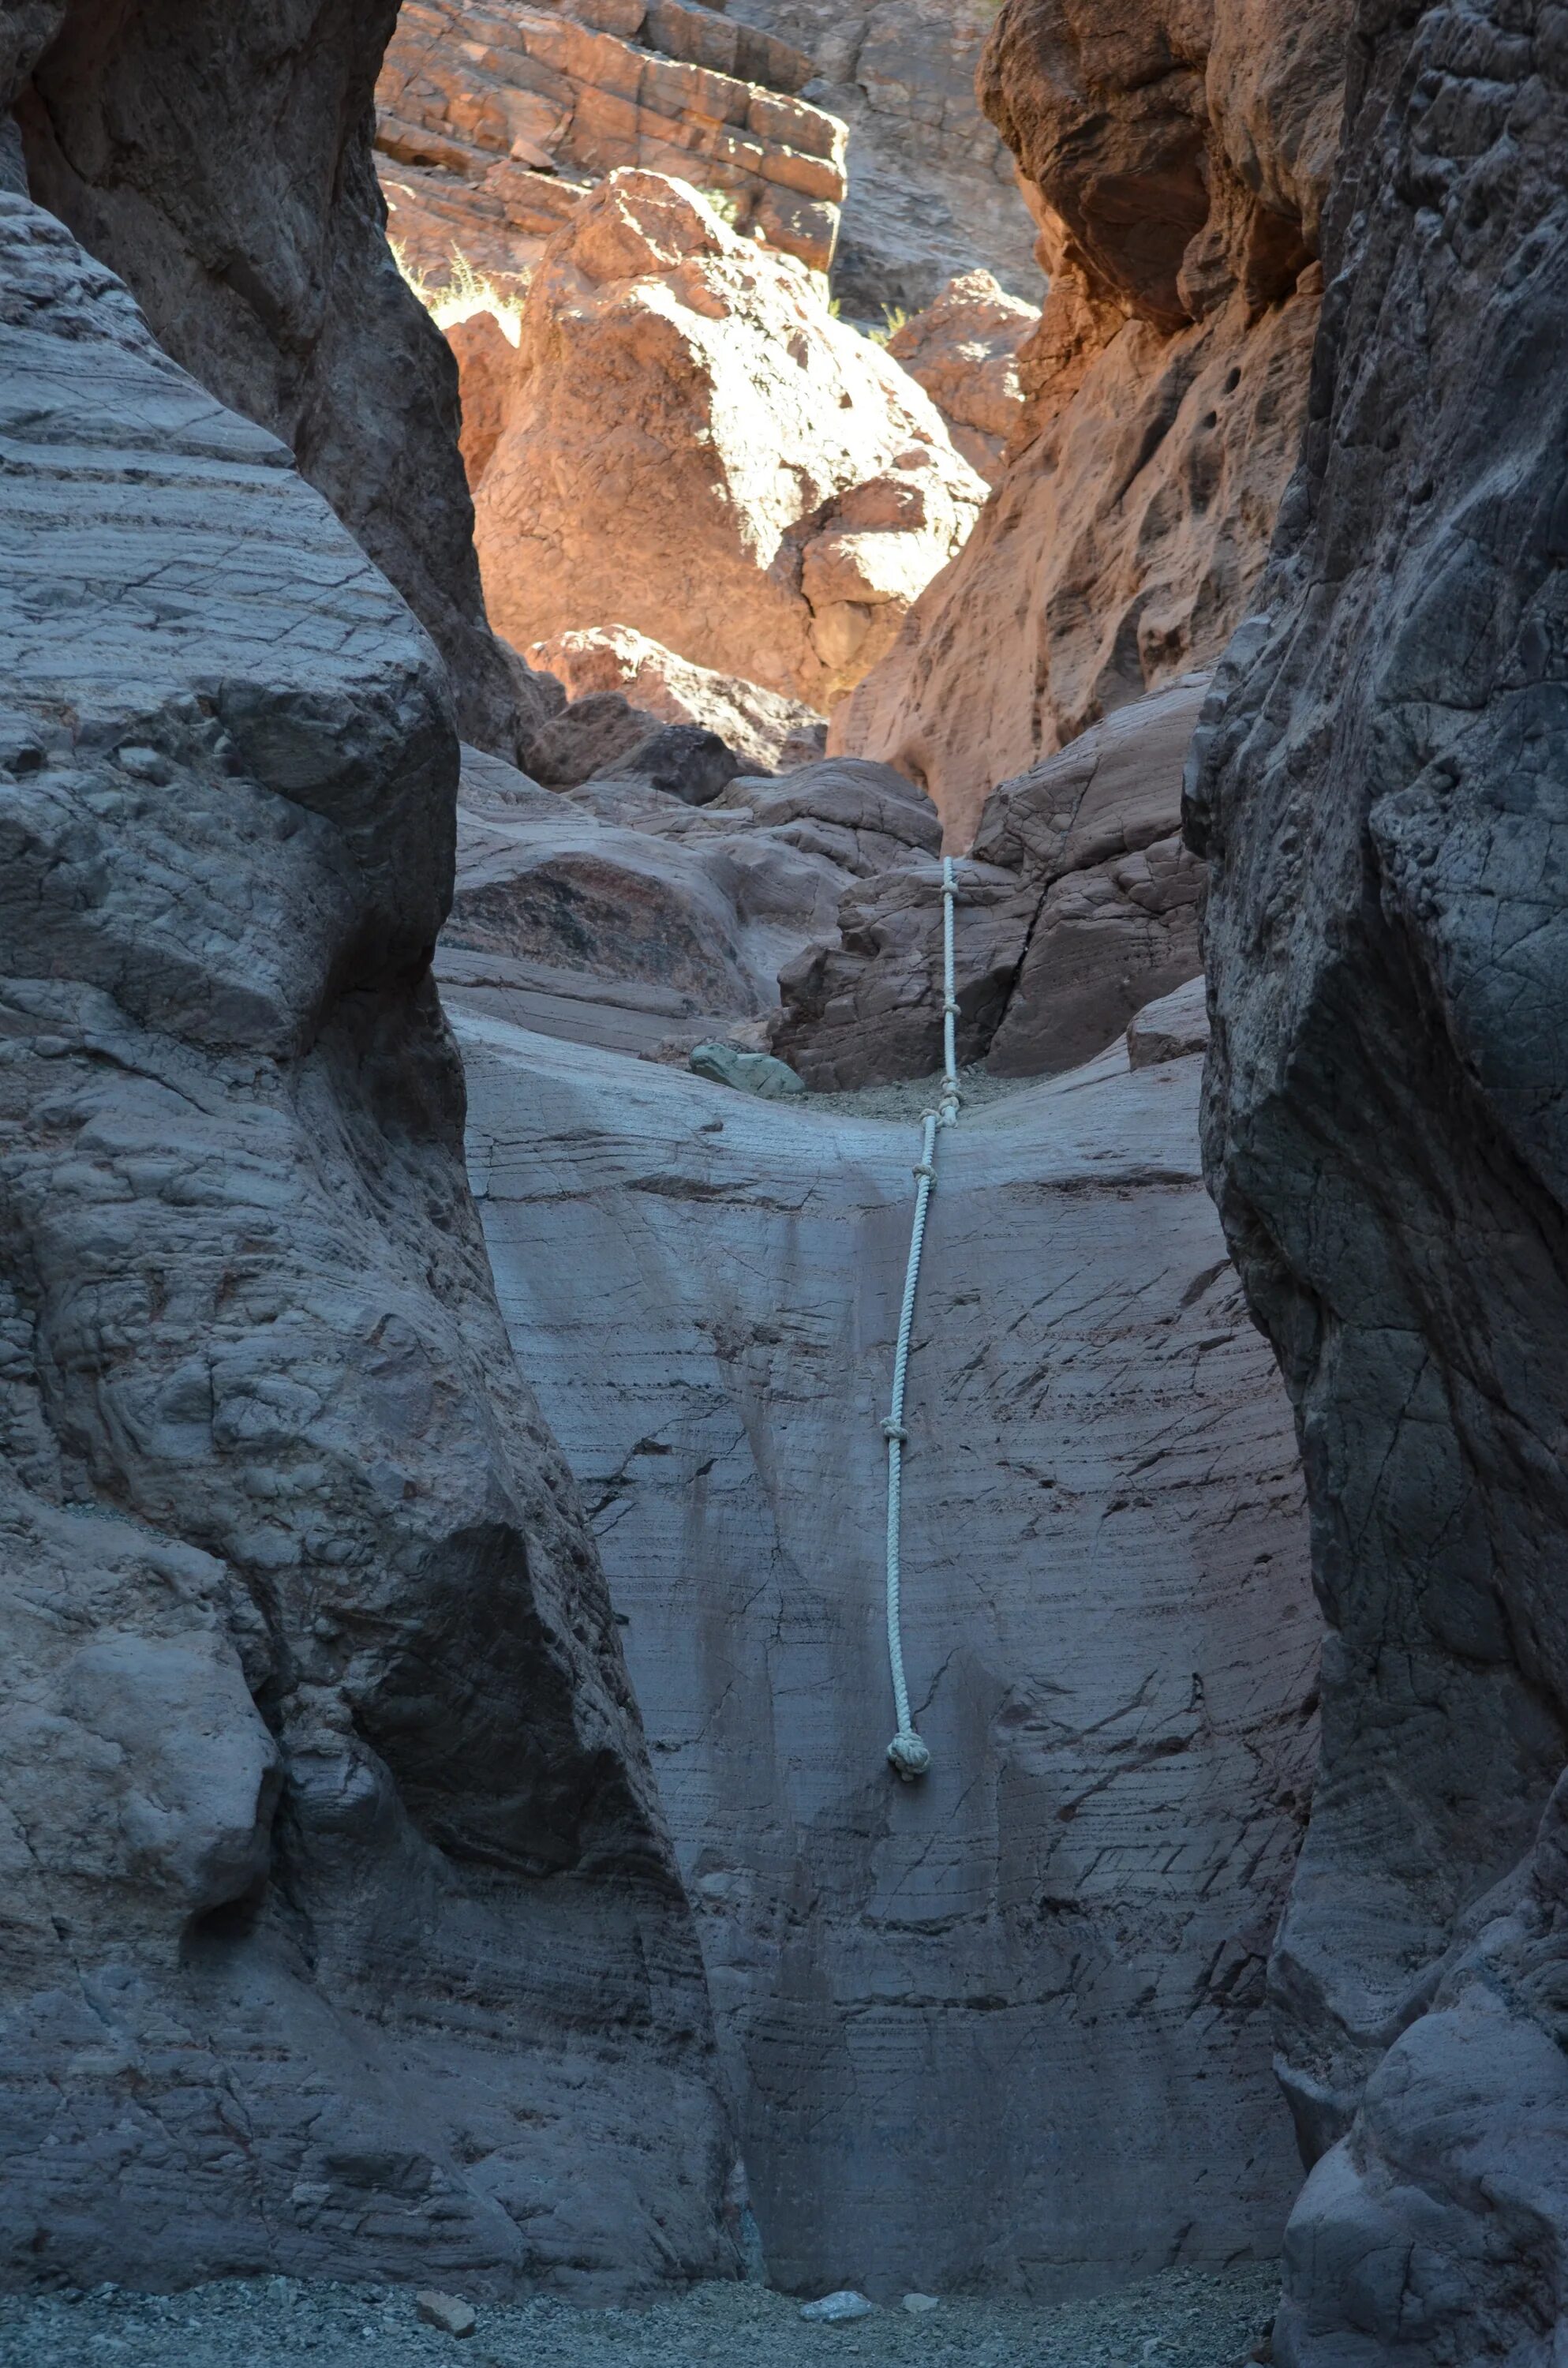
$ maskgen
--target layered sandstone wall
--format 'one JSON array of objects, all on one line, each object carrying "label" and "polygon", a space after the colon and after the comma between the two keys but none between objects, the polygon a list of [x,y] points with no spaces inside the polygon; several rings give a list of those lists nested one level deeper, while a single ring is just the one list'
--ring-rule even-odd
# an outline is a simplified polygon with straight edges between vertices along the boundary
[{"label": "layered sandstone wall", "polygon": [[1287,26],[1235,0],[1190,10],[1157,6],[1112,23],[1068,0],[1007,0],[984,54],[981,92],[1030,190],[1051,289],[1040,324],[1019,357],[1028,404],[996,495],[958,563],[919,602],[894,651],[835,717],[832,746],[895,763],[927,786],[961,845],[993,784],[1025,771],[1105,714],[1217,655],[1249,604],[1300,439],[1319,298],[1318,222],[1338,124],[1346,10],[1333,0]]},{"label": "layered sandstone wall", "polygon": [[599,179],[620,165],[670,174],[724,199],[739,229],[825,273],[833,260],[845,188],[846,127],[831,115],[793,95],[811,75],[811,61],[781,41],[678,0],[571,0],[571,6],[493,6],[479,0],[404,0],[377,87],[379,168],[400,256],[436,289],[450,282],[457,256],[506,293],[519,290],[546,242]]},{"label": "layered sandstone wall", "polygon": [[[40,206],[0,190],[0,420],[6,565],[0,602],[0,1843],[6,1907],[0,1949],[0,2274],[11,2281],[164,2286],[268,2269],[612,2297],[737,2266],[720,2213],[732,2157],[699,1963],[592,1542],[571,1479],[508,1351],[461,1163],[462,1076],[431,982],[430,951],[450,898],[458,747],[448,675],[417,621],[267,431],[222,404],[158,348],[125,288]],[[0,19],[16,74],[52,28],[40,10]],[[131,120],[157,62],[111,41]],[[179,201],[197,204],[219,134],[210,118]],[[234,53],[207,21],[210,104]],[[255,241],[279,280],[296,262],[256,224]],[[144,201],[149,258],[161,250],[155,181]],[[192,86],[165,90],[167,131]]]},{"label": "layered sandstone wall", "polygon": [[1296,2368],[1552,2358],[1565,2340],[1568,1890],[1561,1774],[1568,1747],[1568,1070],[1562,1018],[1568,994],[1564,452],[1568,448],[1568,50],[1552,9],[1434,6],[1364,10],[1356,30],[1346,156],[1325,240],[1334,291],[1319,343],[1304,457],[1254,621],[1233,645],[1195,753],[1187,831],[1211,869],[1207,948],[1218,1023],[1208,1091],[1207,1156],[1234,1255],[1295,1395],[1313,1511],[1317,1586],[1326,1617],[1324,1770],[1275,1969],[1287,2083],[1315,2169],[1293,2219],[1277,2356]]},{"label": "layered sandstone wall", "polygon": [[28,61],[15,98],[33,195],[131,286],[159,343],[222,401],[278,436],[365,550],[407,598],[449,665],[468,736],[512,754],[545,709],[527,673],[487,632],[472,538],[472,510],[455,452],[458,383],[449,354],[395,270],[386,245],[370,148],[375,74],[396,16],[395,0],[261,0],[238,10],[219,0],[38,0],[10,18],[14,57]]}]

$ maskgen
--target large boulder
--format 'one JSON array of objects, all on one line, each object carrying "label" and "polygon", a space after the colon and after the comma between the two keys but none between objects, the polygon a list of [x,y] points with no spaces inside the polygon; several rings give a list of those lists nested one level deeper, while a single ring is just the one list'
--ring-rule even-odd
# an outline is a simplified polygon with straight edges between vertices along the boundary
[{"label": "large boulder", "polygon": [[472,510],[456,450],[457,383],[449,352],[392,264],[371,160],[372,89],[397,11],[392,0],[129,1],[36,0],[5,11],[11,51],[0,45],[0,112],[15,99],[32,194],[129,283],[160,343],[222,401],[279,436],[355,537],[409,601],[449,662],[465,734],[479,744],[514,756],[547,707],[542,694],[487,630],[472,540]]},{"label": "large boulder", "polygon": [[1304,456],[1256,619],[1235,639],[1196,749],[1188,832],[1211,866],[1207,945],[1215,1012],[1206,1152],[1233,1251],[1295,1398],[1313,1512],[1316,1583],[1326,1620],[1324,1764],[1303,1860],[1274,1965],[1286,2079],[1315,2169],[1293,2219],[1276,2356],[1296,2368],[1548,2361],[1568,2343],[1564,2000],[1568,1996],[1568,1873],[1561,1774],[1568,1753],[1568,905],[1564,450],[1568,449],[1568,54],[1552,8],[1438,4],[1363,19],[1327,246],[1336,300],[1321,337]]},{"label": "large boulder", "polygon": [[992,485],[999,482],[1006,442],[1022,423],[1026,405],[1018,362],[1018,349],[1040,320],[1040,308],[1008,294],[987,270],[977,269],[955,277],[928,308],[902,323],[888,338],[888,350],[928,393],[946,420],[957,449]]},{"label": "large boulder", "polygon": [[0,1844],[6,1905],[0,1965],[0,2273],[9,2282],[157,2286],[267,2270],[607,2299],[735,2267],[720,2215],[729,2151],[700,1968],[596,1554],[573,1482],[507,1349],[461,1164],[462,1078],[428,968],[450,889],[458,746],[446,674],[427,637],[268,433],[224,408],[156,348],[126,290],[27,199],[0,192],[0,495],[7,557],[0,626]]},{"label": "large boulder", "polygon": [[1197,1162],[1198,1061],[1085,1076],[1013,1093],[943,1137],[929,1223],[906,1420],[903,1600],[909,1682],[935,1765],[920,1788],[892,1775],[882,1546],[886,1397],[907,1248],[917,1129],[752,1096],[462,1015],[472,1159],[504,1311],[589,1496],[676,1843],[696,1906],[767,2272],[788,2290],[1088,2292],[1165,2264],[1273,2257],[1300,2170],[1273,2073],[1263,1961],[1297,1846],[1312,1763],[1316,1635],[1289,1405],[1237,1289]]},{"label": "large boulder", "polygon": [[984,56],[982,97],[1017,157],[1040,226],[1040,254],[1051,283],[1040,323],[1018,358],[1028,406],[1000,485],[956,565],[916,605],[893,652],[835,713],[829,748],[892,762],[925,783],[962,845],[993,784],[1026,771],[1102,716],[1217,655],[1252,601],[1306,415],[1309,358],[1321,292],[1318,222],[1338,129],[1347,0],[1326,0],[1302,16],[1272,0],[1217,0],[1211,17],[1167,0],[1109,16],[1088,0],[1006,0]]},{"label": "large boulder", "polygon": [[479,488],[475,527],[491,618],[519,649],[574,628],[628,624],[699,664],[824,709],[889,648],[912,601],[964,542],[984,492],[926,395],[878,347],[831,317],[805,268],[737,236],[697,191],[647,172],[612,174],[551,245],[530,287],[505,426]]},{"label": "large boulder", "polygon": [[986,803],[973,846],[978,859],[1016,869],[1033,889],[1027,955],[988,1049],[989,1066],[999,1075],[1041,1075],[1070,1068],[1108,1045],[1141,1007],[1198,975],[1201,866],[1181,842],[1182,764],[1210,677],[1199,672],[1117,712],[1018,780],[1000,785]]}]

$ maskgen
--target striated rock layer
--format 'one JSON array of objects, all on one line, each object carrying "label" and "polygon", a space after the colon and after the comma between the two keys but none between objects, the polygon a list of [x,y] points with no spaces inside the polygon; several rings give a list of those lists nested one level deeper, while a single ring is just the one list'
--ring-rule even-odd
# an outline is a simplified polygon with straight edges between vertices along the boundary
[{"label": "striated rock layer", "polygon": [[507,1350],[461,1166],[462,1080],[428,970],[450,888],[457,745],[446,677],[429,641],[268,433],[226,410],[157,350],[125,290],[25,198],[0,193],[0,419],[7,567],[0,629],[0,2275],[160,2286],[264,2269],[608,2297],[735,2266],[719,2215],[729,2155],[699,1953],[654,1794],[596,1554],[570,1478]]},{"label": "striated rock layer", "polygon": [[0,105],[16,91],[32,194],[131,285],[160,344],[222,401],[283,438],[305,475],[415,609],[451,668],[464,730],[473,741],[514,756],[545,707],[525,669],[487,632],[472,541],[472,510],[456,455],[457,381],[449,353],[396,271],[386,244],[370,151],[372,85],[397,10],[389,0],[38,0],[8,12],[12,54],[0,53]]},{"label": "striated rock layer", "polygon": [[1250,601],[1301,435],[1320,287],[1316,226],[1338,129],[1346,6],[1332,0],[1301,18],[1259,0],[1218,0],[1198,10],[1159,4],[1111,20],[1082,0],[1006,0],[984,55],[982,97],[1017,160],[1040,223],[1040,257],[1051,280],[1042,321],[1019,357],[1028,405],[999,487],[957,565],[917,603],[894,650],[835,716],[830,748],[893,762],[928,787],[958,843],[966,840],[992,784],[1024,771],[1105,714],[1217,655]]},{"label": "striated rock layer", "polygon": [[1276,2357],[1298,2368],[1500,2361],[1543,2368],[1568,2342],[1562,2259],[1568,2237],[1568,1870],[1561,1772],[1568,1748],[1568,924],[1563,452],[1568,449],[1568,233],[1563,210],[1568,51],[1552,9],[1439,4],[1366,14],[1356,46],[1346,160],[1330,216],[1331,281],[1305,451],[1256,620],[1235,641],[1202,734],[1188,831],[1212,865],[1208,953],[1218,1017],[1206,1116],[1208,1157],[1232,1244],[1296,1401],[1313,1511],[1316,1582],[1328,1622],[1323,1780],[1275,1969],[1287,2083],[1315,2168],[1293,2219]]},{"label": "striated rock layer", "polygon": [[861,2284],[881,2299],[975,2281],[1041,2294],[1084,2291],[1162,2264],[1271,2253],[1300,2171],[1271,2070],[1262,1963],[1292,1859],[1311,1769],[1316,1643],[1288,1406],[1246,1317],[1197,1167],[1197,1061],[1128,1074],[1124,1055],[970,1117],[943,1145],[911,1372],[903,1598],[911,1689],[936,1764],[919,1789],[892,1778],[882,1560],[883,1408],[908,1236],[913,1128],[772,1103],[509,1027],[458,1003],[470,1092],[471,1162],[507,1326],[588,1497],[702,1940],[768,2272],[794,2291]]},{"label": "striated rock layer", "polygon": [[479,486],[475,526],[491,618],[519,649],[573,629],[629,625],[703,666],[823,709],[890,647],[911,602],[963,542],[985,492],[921,389],[875,346],[833,318],[804,268],[735,235],[696,191],[661,176],[622,170],[602,184],[551,244],[530,288],[501,430]]},{"label": "striated rock layer", "polygon": [[811,74],[811,61],[783,42],[681,0],[570,0],[570,6],[494,6],[492,0],[404,0],[377,89],[379,165],[399,254],[437,289],[451,279],[456,256],[507,290],[524,284],[545,243],[605,174],[625,165],[669,174],[722,197],[740,228],[824,273],[833,260],[845,188],[845,125],[794,95]]}]

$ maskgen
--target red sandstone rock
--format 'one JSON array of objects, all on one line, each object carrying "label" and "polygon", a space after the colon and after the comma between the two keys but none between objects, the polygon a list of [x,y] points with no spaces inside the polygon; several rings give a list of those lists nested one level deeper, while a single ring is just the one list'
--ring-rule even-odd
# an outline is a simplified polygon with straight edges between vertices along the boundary
[{"label": "red sandstone rock", "polygon": [[1106,713],[1216,655],[1248,607],[1300,439],[1322,276],[1312,258],[1343,73],[1344,6],[1330,0],[1300,22],[1266,0],[1221,0],[1211,17],[1157,1],[1130,17],[1105,17],[1080,0],[1007,0],[985,55],[981,88],[1031,191],[1051,290],[1040,325],[1019,357],[1028,409],[1001,487],[957,566],[918,603],[892,655],[835,717],[829,746],[892,762],[925,782],[961,842],[994,781],[1023,772]]},{"label": "red sandstone rock", "polygon": [[1017,362],[1018,348],[1040,320],[1040,309],[1005,292],[989,272],[979,269],[955,277],[930,307],[904,323],[888,340],[888,349],[930,394],[948,424],[956,447],[991,484],[998,482],[1005,446],[1024,417],[1025,397]]},{"label": "red sandstone rock", "polygon": [[518,649],[564,632],[612,623],[632,626],[698,663],[823,710],[891,646],[911,601],[963,544],[984,491],[923,391],[880,348],[829,315],[804,268],[737,236],[693,190],[654,175],[616,173],[552,243],[530,289],[505,428],[478,492],[475,531],[493,622]]},{"label": "red sandstone rock", "polygon": [[783,770],[822,756],[826,720],[802,702],[695,665],[630,627],[571,631],[529,646],[528,661],[562,680],[574,702],[590,695],[619,690],[640,709],[671,724],[699,724],[722,737],[749,765],[766,773]]}]

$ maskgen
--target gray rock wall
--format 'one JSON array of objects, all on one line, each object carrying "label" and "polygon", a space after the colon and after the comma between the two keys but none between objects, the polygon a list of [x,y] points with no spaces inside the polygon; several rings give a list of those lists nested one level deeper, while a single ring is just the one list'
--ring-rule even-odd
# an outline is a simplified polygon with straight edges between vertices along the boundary
[{"label": "gray rock wall", "polygon": [[1323,1778],[1275,1968],[1288,2084],[1316,2167],[1294,2217],[1278,2357],[1299,2368],[1556,2359],[1562,2351],[1568,1887],[1555,1783],[1568,1747],[1568,1110],[1564,452],[1568,448],[1568,49],[1553,9],[1435,6],[1364,10],[1354,50],[1347,145],[1327,228],[1328,282],[1303,463],[1286,502],[1259,620],[1238,634],[1200,738],[1187,826],[1213,865],[1208,954],[1218,1014],[1206,1120],[1210,1168],[1251,1299],[1268,1325],[1298,1409],[1313,1515],[1315,1577],[1327,1621]]},{"label": "gray rock wall", "polygon": [[374,80],[398,11],[393,0],[249,0],[239,9],[221,0],[34,0],[7,7],[0,107],[17,97],[32,194],[131,287],[160,344],[218,397],[290,443],[301,470],[415,609],[451,667],[466,736],[511,757],[547,706],[526,669],[488,633],[472,542],[472,511],[457,450],[457,373],[450,353],[392,265],[371,156]]},{"label": "gray rock wall", "polygon": [[879,2297],[976,2281],[1048,2294],[1097,2287],[1167,2262],[1271,2253],[1300,2169],[1271,2072],[1262,1969],[1310,1784],[1316,1641],[1287,1405],[1244,1313],[1196,1167],[1197,1061],[1127,1074],[1124,1055],[970,1116],[943,1145],[911,1376],[903,1591],[911,1689],[937,1764],[917,1790],[893,1779],[883,1602],[883,1410],[907,1236],[915,1131],[752,1098],[510,1027],[448,986],[470,1082],[470,1156],[507,1326],[586,1494],[702,1941],[769,2272],[798,2291],[859,2283]]},{"label": "gray rock wall", "polygon": [[951,276],[982,265],[1012,292],[1038,302],[1042,280],[1034,255],[1035,229],[1002,141],[983,116],[975,95],[975,70],[995,11],[982,0],[730,0],[729,16],[781,36],[816,61],[817,75],[804,94],[850,124],[849,178],[833,281],[846,312],[877,319],[885,306],[915,312],[932,302]]},{"label": "gray rock wall", "polygon": [[6,572],[0,582],[0,2276],[163,2286],[264,2268],[609,2297],[736,2266],[718,2215],[731,2157],[699,1952],[648,1769],[598,1563],[568,1474],[507,1350],[461,1166],[462,1077],[430,983],[429,954],[450,894],[457,744],[446,677],[431,643],[269,434],[225,409],[156,348],[124,288],[27,199],[0,193],[0,425]]}]

